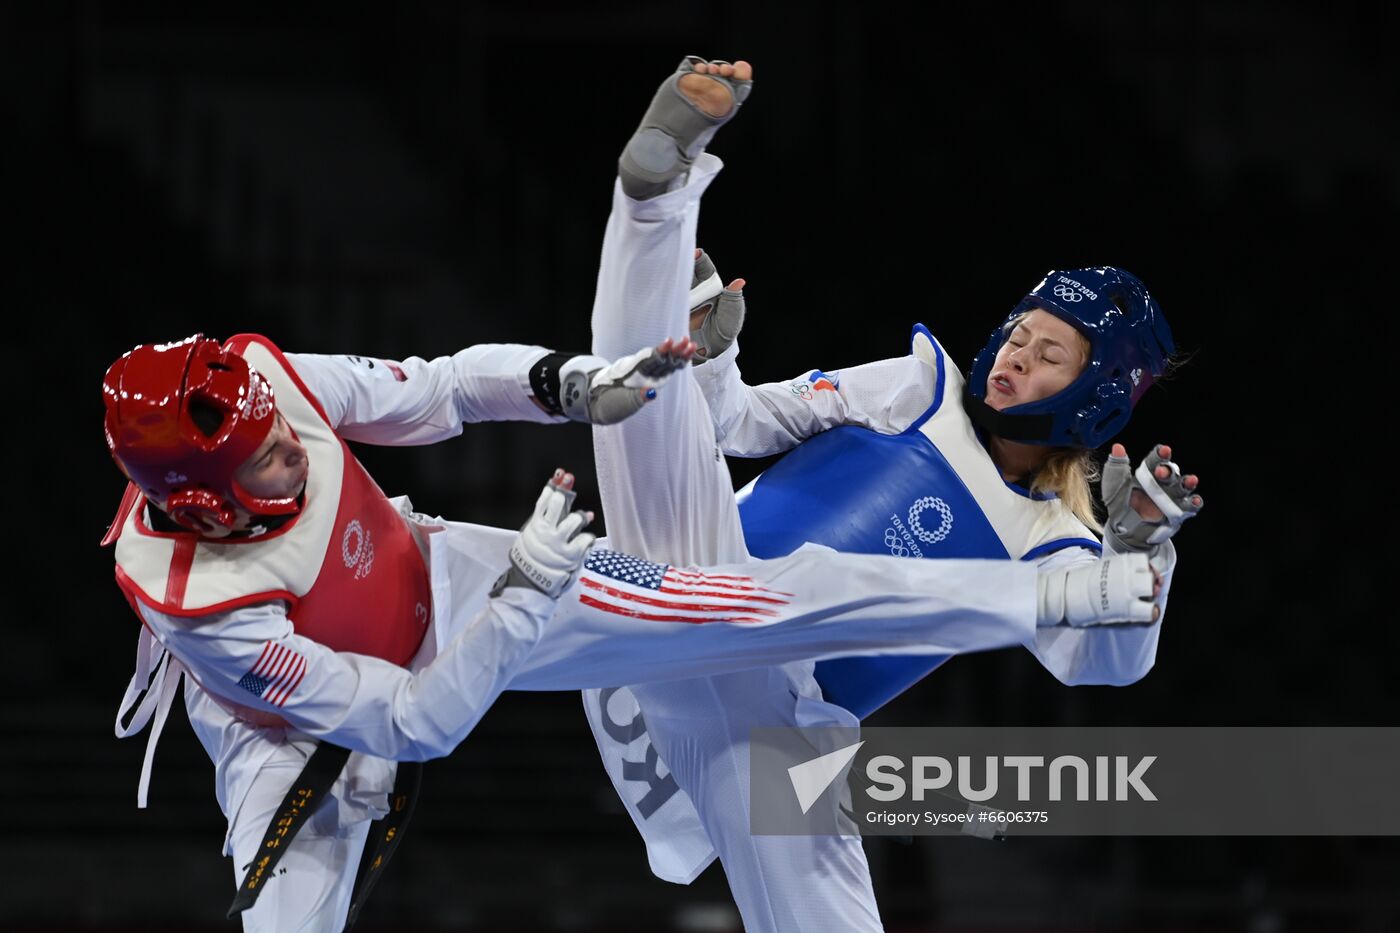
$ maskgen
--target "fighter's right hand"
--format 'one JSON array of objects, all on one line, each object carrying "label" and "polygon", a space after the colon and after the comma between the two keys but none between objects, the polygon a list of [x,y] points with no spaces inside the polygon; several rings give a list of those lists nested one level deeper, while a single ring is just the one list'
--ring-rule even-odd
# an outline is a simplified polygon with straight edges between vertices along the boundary
[{"label": "fighter's right hand", "polygon": [[1038,579],[1038,601],[1037,626],[1044,627],[1066,624],[1076,627],[1106,624],[1151,624],[1160,617],[1160,609],[1152,601],[1159,590],[1159,579],[1146,553],[1127,553],[1107,556],[1091,563],[1087,562],[1042,571]]},{"label": "fighter's right hand", "polygon": [[746,283],[744,279],[736,279],[727,288],[722,285],[722,281],[711,258],[702,250],[697,248],[690,295],[690,336],[697,346],[694,362],[698,365],[717,356],[733,344],[742,328],[746,311],[743,289]]},{"label": "fighter's right hand", "polygon": [[576,495],[573,490],[574,476],[559,468],[542,491],[532,516],[522,528],[510,551],[511,565],[492,590],[492,596],[511,586],[529,586],[556,600],[578,572],[596,536],[582,530],[595,517],[590,511],[569,511]]},{"label": "fighter's right hand", "polygon": [[1109,515],[1105,524],[1105,536],[1115,552],[1137,551],[1151,553],[1155,558],[1162,544],[1177,533],[1185,522],[1200,512],[1204,502],[1198,491],[1200,478],[1194,474],[1183,474],[1179,466],[1171,460],[1172,450],[1168,445],[1156,445],[1134,472],[1123,444],[1114,444],[1103,469],[1101,491]]},{"label": "fighter's right hand", "polygon": [[675,372],[688,367],[697,347],[688,338],[667,339],[654,348],[643,349],[610,363],[600,357],[585,355],[572,357],[560,367],[557,407],[547,409],[576,421],[598,425],[611,425],[632,416],[657,397],[657,391]]}]

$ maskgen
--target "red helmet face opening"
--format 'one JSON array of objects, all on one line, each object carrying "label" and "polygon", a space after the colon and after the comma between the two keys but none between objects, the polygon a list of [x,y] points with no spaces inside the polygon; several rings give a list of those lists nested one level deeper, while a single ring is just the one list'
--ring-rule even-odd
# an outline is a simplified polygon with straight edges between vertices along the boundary
[{"label": "red helmet face opening", "polygon": [[196,335],[178,343],[138,346],[111,365],[103,381],[106,443],[121,469],[147,497],[163,505],[174,521],[195,531],[204,531],[203,519],[228,528],[235,522],[235,504],[259,515],[290,514],[298,509],[297,499],[264,499],[252,495],[235,481],[235,473],[263,444],[277,419],[273,390],[266,379],[237,354],[223,349],[217,341]]}]

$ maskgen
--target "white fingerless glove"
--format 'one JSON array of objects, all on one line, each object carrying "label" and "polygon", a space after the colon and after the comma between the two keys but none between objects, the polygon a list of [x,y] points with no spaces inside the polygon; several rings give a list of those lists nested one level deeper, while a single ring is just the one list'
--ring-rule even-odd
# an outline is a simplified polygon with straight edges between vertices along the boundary
[{"label": "white fingerless glove", "polygon": [[1050,569],[1041,573],[1037,580],[1038,596],[1037,626],[1044,627],[1066,624],[1076,627],[1105,624],[1150,623],[1155,621],[1158,611],[1152,600],[1154,574],[1147,554],[1129,553],[1106,556],[1097,561]]},{"label": "white fingerless glove", "polygon": [[[1177,464],[1160,456],[1161,445],[1155,445],[1134,473],[1128,457],[1108,456],[1103,471],[1101,493],[1108,513],[1104,531],[1114,552],[1151,552],[1174,535],[1186,521],[1195,516],[1202,509],[1203,499],[1194,491],[1185,487],[1182,472]],[[1163,512],[1163,518],[1155,521],[1144,519],[1131,505],[1133,489],[1140,489]],[[1158,480],[1155,473],[1157,466],[1166,466],[1171,472],[1166,480]]]},{"label": "white fingerless glove", "polygon": [[558,471],[542,491],[532,516],[522,528],[509,552],[511,565],[494,586],[491,595],[496,595],[509,586],[531,586],[555,600],[572,581],[584,561],[586,553],[594,542],[595,536],[582,530],[592,518],[591,512],[569,511],[576,494],[565,484],[563,471]]}]

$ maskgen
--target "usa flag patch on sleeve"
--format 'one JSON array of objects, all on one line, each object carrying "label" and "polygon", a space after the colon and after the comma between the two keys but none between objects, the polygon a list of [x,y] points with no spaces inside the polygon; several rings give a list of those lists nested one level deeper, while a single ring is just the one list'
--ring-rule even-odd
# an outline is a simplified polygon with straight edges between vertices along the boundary
[{"label": "usa flag patch on sleeve", "polygon": [[273,642],[266,642],[258,660],[243,676],[238,682],[239,687],[273,705],[283,706],[304,677],[308,664],[304,656],[286,647]]}]

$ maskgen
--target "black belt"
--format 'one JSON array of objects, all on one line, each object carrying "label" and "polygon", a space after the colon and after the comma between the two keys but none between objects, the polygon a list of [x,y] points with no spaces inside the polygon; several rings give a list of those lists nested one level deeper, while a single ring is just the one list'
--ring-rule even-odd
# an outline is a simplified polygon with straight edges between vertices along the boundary
[{"label": "black belt", "polygon": [[390,797],[388,814],[372,824],[357,873],[351,904],[344,929],[348,931],[354,924],[371,891],[402,840],[414,809],[420,788],[423,766],[421,762],[399,762],[393,790]]},{"label": "black belt", "polygon": [[[342,771],[351,751],[321,741],[302,769],[267,828],[261,845],[227,913],[230,919],[252,906],[293,838],[326,796]],[[353,924],[368,895],[401,841],[408,821],[412,814],[421,782],[422,763],[407,762],[398,764],[388,815],[372,823],[357,875],[345,930]]]}]

